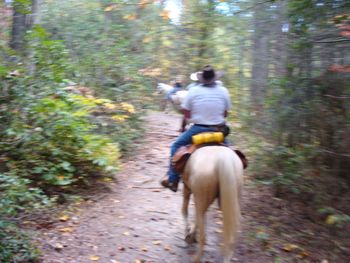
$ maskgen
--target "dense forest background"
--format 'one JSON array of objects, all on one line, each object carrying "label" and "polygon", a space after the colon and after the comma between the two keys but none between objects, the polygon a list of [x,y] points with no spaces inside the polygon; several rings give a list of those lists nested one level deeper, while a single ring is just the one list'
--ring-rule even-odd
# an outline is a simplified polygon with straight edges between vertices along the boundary
[{"label": "dense forest background", "polygon": [[[242,0],[134,1],[112,0],[8,0],[0,2],[0,256],[0,262],[18,262],[36,258],[37,252],[17,228],[21,215],[47,209],[58,203],[69,201],[82,185],[87,188],[95,178],[113,176],[118,169],[118,160],[142,133],[142,117],[147,109],[157,109],[154,95],[156,82],[169,82],[179,75],[184,76],[184,84],[190,84],[189,74],[209,64],[224,72],[222,81],[230,91],[234,105],[229,122],[233,129],[232,140],[246,151],[251,164],[250,171],[258,182],[271,185],[276,197],[293,199],[303,202],[311,209],[313,218],[335,229],[346,228],[350,220],[349,199],[350,137],[350,3],[346,0]],[[179,10],[178,17],[171,10]]]}]

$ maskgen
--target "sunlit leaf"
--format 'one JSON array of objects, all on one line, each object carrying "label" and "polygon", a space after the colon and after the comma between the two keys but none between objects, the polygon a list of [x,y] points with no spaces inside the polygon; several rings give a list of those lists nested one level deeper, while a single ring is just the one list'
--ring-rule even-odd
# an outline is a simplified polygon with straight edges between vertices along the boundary
[{"label": "sunlit leaf", "polygon": [[163,10],[160,14],[161,17],[165,20],[169,20],[170,18],[170,11],[168,10]]},{"label": "sunlit leaf", "polygon": [[289,252],[290,252],[300,247],[296,246],[298,245],[292,244],[288,243],[290,244],[286,244],[283,248],[284,251]]},{"label": "sunlit leaf", "polygon": [[64,222],[69,220],[71,218],[67,215],[64,215],[60,217],[59,220]]},{"label": "sunlit leaf", "polygon": [[100,257],[95,255],[91,256],[90,255],[90,260],[93,261],[99,261]]}]

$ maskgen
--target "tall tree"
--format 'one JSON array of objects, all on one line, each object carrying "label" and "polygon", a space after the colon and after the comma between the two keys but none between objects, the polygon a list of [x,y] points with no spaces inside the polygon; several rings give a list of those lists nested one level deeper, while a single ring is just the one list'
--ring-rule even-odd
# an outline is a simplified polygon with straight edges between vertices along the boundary
[{"label": "tall tree", "polygon": [[25,35],[26,31],[30,29],[36,20],[39,4],[39,0],[26,0],[22,1],[16,0],[13,3],[13,14],[12,31],[10,43],[10,47],[16,50],[23,50],[25,39]]}]

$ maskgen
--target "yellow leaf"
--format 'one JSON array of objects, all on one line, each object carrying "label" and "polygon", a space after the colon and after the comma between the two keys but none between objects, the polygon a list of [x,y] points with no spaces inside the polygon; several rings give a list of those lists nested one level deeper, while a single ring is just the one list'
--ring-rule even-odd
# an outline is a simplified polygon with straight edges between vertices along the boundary
[{"label": "yellow leaf", "polygon": [[126,230],[123,234],[123,235],[128,236],[131,234],[127,231]]},{"label": "yellow leaf", "polygon": [[172,41],[171,41],[167,39],[163,40],[162,42],[165,47],[171,47],[172,45]]},{"label": "yellow leaf", "polygon": [[334,224],[337,220],[337,217],[333,215],[328,215],[330,216],[327,216],[326,220],[326,224],[330,225]]},{"label": "yellow leaf", "polygon": [[64,222],[69,220],[71,218],[67,215],[64,215],[60,217],[59,220]]},{"label": "yellow leaf", "polygon": [[143,247],[140,249],[144,252],[147,252],[148,250],[148,248],[147,247]]},{"label": "yellow leaf", "polygon": [[151,242],[155,245],[160,245],[162,242],[158,240],[156,241]]},{"label": "yellow leaf", "polygon": [[143,43],[149,43],[152,39],[153,38],[147,36],[143,38]]},{"label": "yellow leaf", "polygon": [[144,9],[148,3],[150,1],[146,0],[141,0],[138,4],[141,9]]},{"label": "yellow leaf", "polygon": [[67,228],[62,228],[58,230],[65,233],[69,233],[73,232],[73,229],[70,227],[65,227]]},{"label": "yellow leaf", "polygon": [[128,14],[130,15],[125,15],[123,18],[127,20],[131,20],[129,21],[134,20],[138,17],[134,14]]},{"label": "yellow leaf", "polygon": [[109,12],[113,10],[113,6],[107,6],[104,10],[104,11]]},{"label": "yellow leaf", "polygon": [[98,256],[93,255],[93,256],[90,257],[90,260],[93,261],[97,261],[101,258]]},{"label": "yellow leaf", "polygon": [[105,182],[113,182],[113,179],[108,177],[104,177],[103,180]]},{"label": "yellow leaf", "polygon": [[284,251],[289,252],[290,252],[298,248],[298,246],[294,244],[286,244],[283,248]]},{"label": "yellow leaf", "polygon": [[298,254],[303,258],[304,258],[309,256],[309,253],[307,251],[304,250]]},{"label": "yellow leaf", "polygon": [[112,110],[117,108],[117,105],[110,103],[105,103],[103,106],[108,109]]},{"label": "yellow leaf", "polygon": [[168,246],[164,246],[164,250],[169,251],[171,250],[171,247],[167,245]]},{"label": "yellow leaf", "polygon": [[165,20],[169,20],[170,18],[170,14],[169,10],[163,10],[160,14],[161,17]]}]

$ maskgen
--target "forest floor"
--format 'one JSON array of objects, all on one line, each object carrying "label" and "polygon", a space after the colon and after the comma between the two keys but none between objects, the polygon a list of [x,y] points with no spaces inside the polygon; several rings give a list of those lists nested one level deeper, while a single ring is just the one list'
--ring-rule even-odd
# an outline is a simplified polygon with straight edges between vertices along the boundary
[{"label": "forest floor", "polygon": [[[187,246],[184,241],[184,226],[180,210],[182,201],[181,189],[176,194],[158,185],[167,168],[170,144],[178,135],[180,116],[151,111],[145,118],[146,127],[144,137],[135,150],[128,157],[124,158],[121,170],[117,173],[115,181],[107,181],[97,184],[97,188],[89,191],[89,198],[76,202],[60,212],[53,223],[33,236],[42,252],[42,261],[46,263],[82,263],[99,262],[103,263],[176,262],[183,263],[190,262],[190,257],[195,253],[196,245]],[[268,187],[257,184],[249,178],[249,168],[245,178],[245,184],[242,202],[243,226],[240,238],[234,251],[232,262],[261,263],[270,262],[306,262],[341,263],[345,257],[340,257],[336,262],[328,256],[338,252],[338,250],[330,252],[328,242],[320,242],[325,239],[317,230],[317,226],[302,223],[287,201],[273,197]],[[220,248],[222,230],[220,213],[215,202],[207,213],[207,242],[202,262],[217,262]],[[310,237],[319,237],[314,243],[310,242]],[[344,248],[340,247],[339,252],[344,254]],[[193,204],[191,204],[192,211],[191,216],[193,218]]]}]

